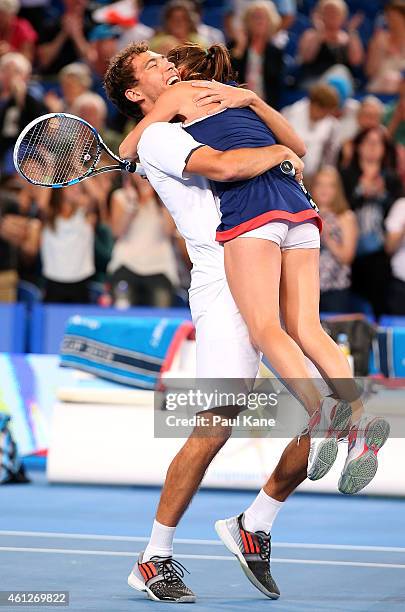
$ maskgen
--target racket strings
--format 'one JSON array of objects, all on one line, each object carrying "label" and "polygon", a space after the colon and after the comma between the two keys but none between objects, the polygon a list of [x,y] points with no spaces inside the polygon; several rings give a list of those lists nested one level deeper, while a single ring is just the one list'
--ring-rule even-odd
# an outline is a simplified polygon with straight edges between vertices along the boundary
[{"label": "racket strings", "polygon": [[21,170],[26,177],[33,182],[48,185],[67,182],[83,176],[97,163],[99,149],[97,138],[92,130],[78,119],[62,116],[54,116],[45,119],[35,124],[27,133],[20,144],[17,160]]}]

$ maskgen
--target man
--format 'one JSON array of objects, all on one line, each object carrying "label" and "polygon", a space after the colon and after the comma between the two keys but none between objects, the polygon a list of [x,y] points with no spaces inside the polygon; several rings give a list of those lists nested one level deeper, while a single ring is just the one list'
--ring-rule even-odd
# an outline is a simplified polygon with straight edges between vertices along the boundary
[{"label": "man", "polygon": [[301,137],[307,146],[311,145],[304,159],[305,165],[305,177],[310,178],[325,164],[334,165],[338,151],[339,141],[339,123],[334,115],[339,105],[339,97],[335,88],[325,83],[319,83],[310,89],[309,96],[283,109],[282,114],[294,128]]},{"label": "man", "polygon": [[[284,158],[290,158],[299,172],[303,166],[295,154],[285,146],[233,150],[222,152],[196,142],[179,124],[158,123],[148,127],[139,142],[138,153],[149,180],[171,213],[180,232],[184,236],[193,266],[190,303],[197,338],[197,378],[217,378],[254,379],[257,374],[260,356],[250,341],[247,328],[233,300],[226,281],[222,248],[215,241],[215,230],[219,220],[215,198],[209,187],[208,179],[228,181],[251,178],[278,164]],[[173,559],[173,540],[176,527],[201,482],[205,472],[212,460],[231,434],[231,427],[214,426],[213,416],[222,410],[218,407],[203,413],[210,423],[209,429],[197,427],[170,465],[162,492],[149,543],[129,576],[128,583],[135,589],[146,591],[151,599],[159,601],[182,602],[195,601],[195,596],[182,581],[183,572],[179,563]],[[238,516],[217,522],[216,529],[226,545],[237,557],[250,581],[269,598],[278,599],[279,591],[270,573],[270,531],[277,514],[290,493],[306,478],[309,447],[309,436],[303,436],[298,445],[296,439],[287,446],[276,469],[249,508]],[[179,79],[178,71],[165,58],[149,51],[146,45],[131,45],[113,59],[105,78],[107,93],[121,111],[131,116],[148,113],[164,89]],[[249,92],[230,87],[226,105],[244,106],[250,104],[260,117],[271,125],[277,138],[301,154],[306,153],[302,142],[279,114]],[[230,414],[237,409],[230,407]]]}]

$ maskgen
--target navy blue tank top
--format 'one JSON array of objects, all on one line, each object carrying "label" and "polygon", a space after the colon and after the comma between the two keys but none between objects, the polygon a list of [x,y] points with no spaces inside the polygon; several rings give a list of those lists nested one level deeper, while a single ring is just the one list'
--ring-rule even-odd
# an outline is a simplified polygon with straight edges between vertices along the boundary
[{"label": "navy blue tank top", "polygon": [[[317,220],[320,229],[322,221],[295,179],[282,173],[279,167],[275,167],[259,176],[248,180],[229,182],[212,181],[215,191],[219,198],[221,214],[221,222],[217,229],[217,241],[224,242],[274,220],[302,222],[313,218]],[[249,108],[229,109],[196,121],[183,127],[187,132],[191,134],[196,141],[221,151],[243,148],[256,148],[277,144],[275,136],[262,120]]]}]

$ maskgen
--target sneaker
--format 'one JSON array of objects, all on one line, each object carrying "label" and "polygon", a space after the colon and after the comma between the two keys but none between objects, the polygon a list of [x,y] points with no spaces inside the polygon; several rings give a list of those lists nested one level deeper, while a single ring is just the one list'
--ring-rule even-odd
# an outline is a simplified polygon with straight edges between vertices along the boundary
[{"label": "sneaker", "polygon": [[341,493],[348,494],[356,494],[369,484],[376,474],[378,466],[377,454],[385,443],[389,436],[390,430],[390,425],[386,420],[380,417],[376,417],[364,416],[358,423],[352,427],[349,433],[348,455],[338,484],[338,488]]},{"label": "sneaker", "polygon": [[270,572],[271,536],[262,531],[254,532],[250,532],[244,529],[242,521],[243,514],[238,516],[215,522],[215,528],[220,538],[225,545],[238,559],[243,571],[252,584],[264,594],[271,599],[278,599],[281,594]]},{"label": "sneaker", "polygon": [[139,556],[138,561],[135,565],[128,578],[128,585],[133,588],[140,591],[146,591],[150,600],[157,601],[183,603],[192,603],[196,601],[196,596],[184,583],[182,579],[186,570],[183,565],[171,557],[164,557],[154,556],[148,562],[143,562],[143,551]]},{"label": "sneaker", "polygon": [[311,436],[310,449],[308,460],[307,473],[308,478],[313,481],[321,479],[329,472],[335,461],[338,453],[338,441],[349,427],[352,414],[351,405],[344,401],[340,401],[329,407],[325,406],[325,401],[320,410],[315,413],[312,417],[309,424],[309,432]]}]

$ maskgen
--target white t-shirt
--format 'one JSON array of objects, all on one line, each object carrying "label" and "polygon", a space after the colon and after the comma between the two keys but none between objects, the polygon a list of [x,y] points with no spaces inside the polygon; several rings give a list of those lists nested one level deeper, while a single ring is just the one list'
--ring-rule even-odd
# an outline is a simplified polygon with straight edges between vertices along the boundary
[{"label": "white t-shirt", "polygon": [[193,265],[190,295],[216,281],[223,281],[225,277],[223,249],[215,240],[216,229],[220,222],[219,204],[211,190],[209,182],[205,177],[183,173],[189,157],[193,151],[203,145],[197,142],[182,128],[180,123],[155,123],[145,130],[139,142],[138,154],[149,181],[171,214],[178,229],[185,240],[189,256]]},{"label": "white t-shirt", "polygon": [[283,109],[282,113],[303,140],[307,147],[307,152],[303,159],[305,165],[304,174],[308,176],[312,176],[320,169],[321,165],[328,164],[333,165],[336,159],[337,152],[340,145],[339,138],[339,121],[334,117],[330,116],[315,122],[311,121],[310,116],[310,102],[308,98],[305,98]]},{"label": "white t-shirt", "polygon": [[54,230],[46,225],[42,232],[41,253],[43,268],[43,276],[50,280],[63,283],[75,283],[86,279],[95,273],[94,252],[94,229],[86,220],[83,210],[79,208],[70,218],[57,217]]},{"label": "white t-shirt", "polygon": [[134,217],[127,227],[125,232],[115,243],[111,260],[108,266],[108,270],[111,274],[120,267],[124,266],[135,273],[144,276],[163,274],[176,286],[179,282],[177,270],[176,256],[170,238],[165,232],[162,210],[159,206],[154,197],[140,205]]},{"label": "white t-shirt", "polygon": [[[403,230],[405,226],[405,197],[399,199],[393,204],[385,221],[385,225],[387,232],[397,233]],[[405,282],[405,238],[403,238],[398,248],[391,258],[391,263],[392,273],[394,277],[404,282]]]}]

